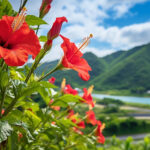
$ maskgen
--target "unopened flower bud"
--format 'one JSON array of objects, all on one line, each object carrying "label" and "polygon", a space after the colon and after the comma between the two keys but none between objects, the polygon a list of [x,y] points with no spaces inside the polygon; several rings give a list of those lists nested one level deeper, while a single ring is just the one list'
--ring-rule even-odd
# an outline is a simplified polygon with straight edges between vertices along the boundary
[{"label": "unopened flower bud", "polygon": [[49,11],[51,7],[51,4],[52,0],[43,0],[42,3],[42,4],[40,8],[40,18],[43,18]]},{"label": "unopened flower bud", "polygon": [[60,33],[60,32],[63,22],[67,22],[69,21],[65,18],[67,17],[58,17],[58,19],[57,17],[55,21],[52,26],[52,27],[48,33],[47,36],[49,40],[52,40],[56,38]]}]

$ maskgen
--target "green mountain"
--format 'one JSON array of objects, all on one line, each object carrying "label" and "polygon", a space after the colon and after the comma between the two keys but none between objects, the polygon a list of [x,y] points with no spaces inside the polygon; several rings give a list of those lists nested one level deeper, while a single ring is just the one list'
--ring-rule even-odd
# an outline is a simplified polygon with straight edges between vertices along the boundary
[{"label": "green mountain", "polygon": [[[60,84],[61,80],[65,77],[66,78],[68,83],[75,87],[81,87],[88,86],[94,83],[96,91],[97,90],[104,90],[125,89],[133,91],[139,90],[143,90],[145,91],[150,89],[150,44],[146,44],[148,45],[144,45],[136,47],[127,51],[118,51],[110,55],[108,55],[102,58],[97,57],[97,56],[92,53],[88,53],[84,54],[84,57],[88,62],[92,68],[92,70],[90,73],[91,77],[89,81],[87,82],[81,80],[78,76],[77,72],[71,70],[63,71],[58,71],[52,74],[52,76],[56,77],[56,84]],[[52,61],[54,62],[45,63],[40,66],[37,71],[37,74],[49,70],[57,64],[57,61]],[[50,78],[49,76],[47,79]]]}]

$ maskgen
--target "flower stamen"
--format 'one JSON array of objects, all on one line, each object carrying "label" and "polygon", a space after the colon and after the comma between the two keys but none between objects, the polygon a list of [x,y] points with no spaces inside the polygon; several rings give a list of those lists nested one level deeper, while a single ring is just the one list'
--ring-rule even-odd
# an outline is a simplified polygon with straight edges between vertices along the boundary
[{"label": "flower stamen", "polygon": [[25,20],[26,13],[27,9],[24,7],[21,11],[21,13],[16,16],[12,24],[12,26],[13,32],[14,32],[19,29],[20,29],[20,28],[24,22]]},{"label": "flower stamen", "polygon": [[80,43],[81,47],[80,45],[79,47],[75,52],[69,59],[70,60],[71,60],[73,56],[77,54],[79,51],[83,49],[89,44],[90,40],[93,36],[93,34],[90,34],[89,36],[85,38],[81,44]]},{"label": "flower stamen", "polygon": [[103,123],[100,129],[102,133],[102,131],[103,131],[105,127],[105,123]]},{"label": "flower stamen", "polygon": [[95,85],[91,85],[88,89],[87,95],[91,94],[93,90],[94,86]]},{"label": "flower stamen", "polygon": [[93,34],[90,34],[89,36],[85,38],[81,44],[78,49],[81,50],[83,49],[89,44],[90,40],[93,36]]}]

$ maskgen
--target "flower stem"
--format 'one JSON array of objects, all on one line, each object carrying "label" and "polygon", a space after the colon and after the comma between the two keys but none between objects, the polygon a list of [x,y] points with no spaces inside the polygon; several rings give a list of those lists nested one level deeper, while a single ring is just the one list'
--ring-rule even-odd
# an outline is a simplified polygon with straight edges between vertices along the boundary
[{"label": "flower stem", "polygon": [[7,116],[7,115],[11,110],[12,112],[12,110],[18,99],[16,97],[10,104],[5,111],[2,117]]},{"label": "flower stem", "polygon": [[45,75],[41,77],[38,81],[40,81],[47,77],[54,72],[61,68],[60,64],[59,66],[58,64],[57,66]]},{"label": "flower stem", "polygon": [[2,97],[0,105],[0,119],[2,116],[2,112],[1,114],[2,110],[4,104],[4,101],[5,97],[6,89],[2,90],[1,88]]},{"label": "flower stem", "polygon": [[[26,79],[25,79],[25,83],[27,83],[35,69],[34,71],[37,67],[42,58],[43,58],[46,52],[46,51],[41,51],[41,53],[39,54],[40,55],[39,58],[37,60],[35,60],[35,62],[33,64],[29,72],[27,75]],[[42,53],[42,54],[41,53]],[[41,55],[40,54],[41,54]]]},{"label": "flower stem", "polygon": [[37,27],[36,34],[37,35],[39,30],[39,26],[40,28],[39,24]]},{"label": "flower stem", "polygon": [[3,67],[4,63],[4,62],[3,58],[0,65],[0,67]]}]

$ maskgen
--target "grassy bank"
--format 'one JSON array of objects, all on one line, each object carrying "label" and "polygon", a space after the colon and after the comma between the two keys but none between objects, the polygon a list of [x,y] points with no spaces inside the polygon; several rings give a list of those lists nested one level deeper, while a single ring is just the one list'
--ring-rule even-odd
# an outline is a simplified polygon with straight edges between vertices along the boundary
[{"label": "grassy bank", "polygon": [[133,93],[129,90],[113,90],[101,91],[97,91],[95,89],[93,93],[98,94],[103,94],[112,95],[125,96],[131,96],[144,97],[150,97],[150,94],[144,93]]}]

